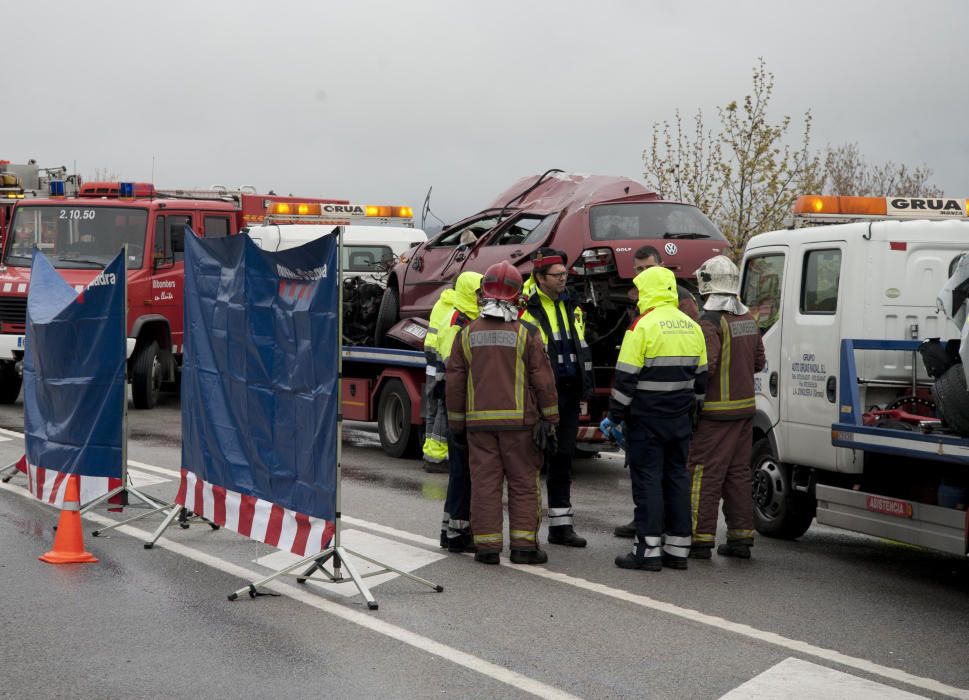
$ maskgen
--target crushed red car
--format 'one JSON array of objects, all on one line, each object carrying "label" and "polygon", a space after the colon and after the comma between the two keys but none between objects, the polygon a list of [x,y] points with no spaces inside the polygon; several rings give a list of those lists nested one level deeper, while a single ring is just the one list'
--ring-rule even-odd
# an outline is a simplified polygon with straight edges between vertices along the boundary
[{"label": "crushed red car", "polygon": [[483,271],[500,260],[512,260],[524,277],[531,273],[530,254],[542,245],[558,249],[568,254],[570,292],[582,303],[586,312],[586,337],[592,348],[594,364],[614,366],[616,348],[630,320],[634,252],[643,245],[653,245],[683,285],[695,291],[694,273],[704,260],[726,251],[729,245],[715,225],[695,206],[663,199],[640,183],[627,178],[563,173],[553,169],[541,175],[522,178],[500,195],[487,208],[443,229],[438,235],[413,250],[406,261],[392,269],[378,315],[376,334],[379,344],[400,318],[427,317],[438,296],[463,270]]}]

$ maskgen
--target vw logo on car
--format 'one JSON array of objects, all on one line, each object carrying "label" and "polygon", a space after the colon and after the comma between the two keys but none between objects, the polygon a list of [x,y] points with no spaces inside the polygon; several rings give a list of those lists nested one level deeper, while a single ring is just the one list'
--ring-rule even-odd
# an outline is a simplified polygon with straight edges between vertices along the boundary
[{"label": "vw logo on car", "polygon": [[667,255],[676,255],[678,251],[678,248],[676,244],[672,242],[669,242],[664,245],[664,250]]}]

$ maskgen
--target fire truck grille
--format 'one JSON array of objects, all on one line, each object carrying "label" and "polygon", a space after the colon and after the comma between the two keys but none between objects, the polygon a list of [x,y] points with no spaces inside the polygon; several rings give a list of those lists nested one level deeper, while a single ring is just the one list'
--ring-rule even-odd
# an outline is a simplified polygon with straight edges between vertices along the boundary
[{"label": "fire truck grille", "polygon": [[0,297],[0,323],[7,324],[12,324],[23,325],[26,323],[27,297]]}]

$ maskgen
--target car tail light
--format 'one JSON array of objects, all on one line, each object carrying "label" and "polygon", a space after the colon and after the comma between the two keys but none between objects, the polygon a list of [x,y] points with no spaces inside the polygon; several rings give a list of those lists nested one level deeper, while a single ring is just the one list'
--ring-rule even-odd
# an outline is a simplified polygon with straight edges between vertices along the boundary
[{"label": "car tail light", "polygon": [[617,269],[613,252],[611,248],[594,248],[583,251],[572,267],[571,272],[576,275],[584,276],[615,273]]}]

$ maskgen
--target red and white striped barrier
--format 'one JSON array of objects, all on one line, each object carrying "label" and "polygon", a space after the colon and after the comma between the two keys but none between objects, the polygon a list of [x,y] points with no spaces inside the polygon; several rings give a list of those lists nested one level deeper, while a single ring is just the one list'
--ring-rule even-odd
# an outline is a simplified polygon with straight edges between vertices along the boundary
[{"label": "red and white striped barrier", "polygon": [[301,556],[307,556],[327,548],[334,533],[335,523],[290,510],[258,498],[225,489],[202,480],[193,472],[182,468],[180,484],[176,500],[178,504],[218,525],[247,537]]}]

